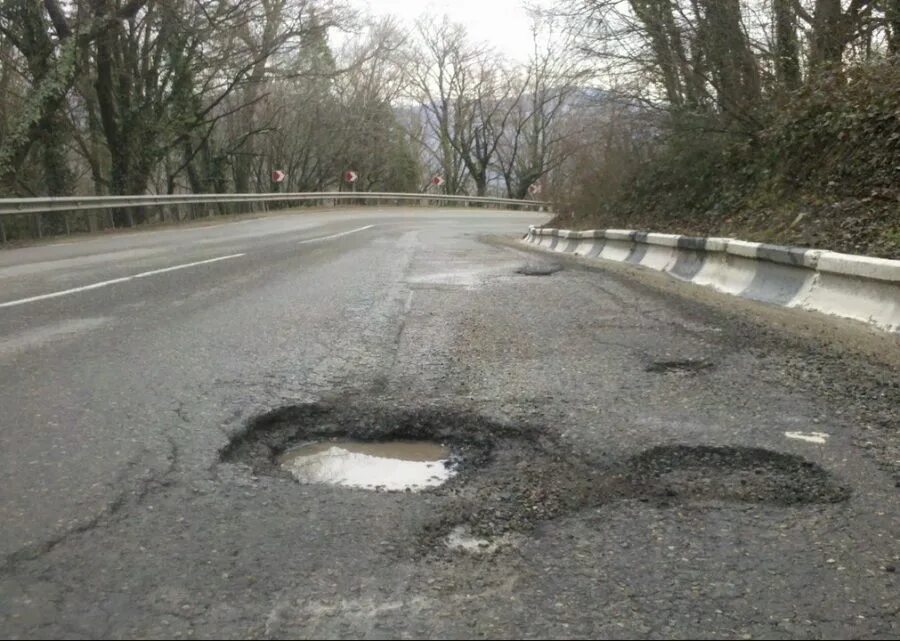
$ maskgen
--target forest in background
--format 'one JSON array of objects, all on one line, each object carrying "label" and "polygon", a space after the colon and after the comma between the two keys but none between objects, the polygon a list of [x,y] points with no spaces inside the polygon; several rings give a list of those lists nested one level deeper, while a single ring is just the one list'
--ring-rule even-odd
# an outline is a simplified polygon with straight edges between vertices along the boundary
[{"label": "forest in background", "polygon": [[900,0],[562,0],[534,12],[533,54],[527,61],[510,61],[448,20],[423,19],[411,29],[390,18],[373,19],[339,0],[1,0],[0,5],[0,196],[271,192],[273,169],[286,172],[284,191],[322,191],[345,188],[342,173],[357,171],[359,191],[420,191],[552,200],[561,213],[557,223],[576,227],[617,226],[699,234],[728,234],[898,257],[900,253]]},{"label": "forest in background", "polygon": [[556,224],[577,227],[624,227],[703,235],[733,235],[754,240],[815,246],[900,259],[900,0],[569,0],[560,6],[576,39],[578,51],[611,91],[641,108],[642,116],[655,122],[651,136],[629,133],[635,125],[623,125],[608,145],[587,149],[572,190],[561,196],[567,204]]},{"label": "forest in background", "polygon": [[336,0],[3,0],[0,9],[0,192],[4,196],[95,194],[270,192],[272,170],[286,172],[285,191],[321,191],[339,188],[344,171],[356,171],[361,191],[422,191],[436,175],[445,179],[440,191],[452,194],[494,194],[520,198],[562,163],[586,123],[579,121],[593,103],[582,74],[564,51],[565,39],[550,20],[537,20],[532,60],[511,63],[482,43],[472,42],[462,27],[445,20],[424,19],[413,29],[402,29],[395,19],[364,16]]}]

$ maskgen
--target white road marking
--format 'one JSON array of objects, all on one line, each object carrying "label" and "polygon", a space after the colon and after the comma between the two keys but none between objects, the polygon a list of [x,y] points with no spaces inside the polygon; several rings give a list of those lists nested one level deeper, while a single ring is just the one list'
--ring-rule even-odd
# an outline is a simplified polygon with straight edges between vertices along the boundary
[{"label": "white road marking", "polygon": [[10,307],[59,297],[100,288],[137,279],[197,266],[245,256],[245,253],[239,253],[170,267],[144,272],[130,276],[113,279],[79,287],[12,301],[0,303],[0,308]]},{"label": "white road marking", "polygon": [[332,239],[351,234],[361,231],[369,229],[376,225],[373,224],[343,232],[327,236],[309,239],[297,242],[298,244],[302,244],[322,241]]},{"label": "white road marking", "polygon": [[827,433],[817,432],[785,432],[785,436],[788,438],[820,444],[825,444],[829,436]]}]

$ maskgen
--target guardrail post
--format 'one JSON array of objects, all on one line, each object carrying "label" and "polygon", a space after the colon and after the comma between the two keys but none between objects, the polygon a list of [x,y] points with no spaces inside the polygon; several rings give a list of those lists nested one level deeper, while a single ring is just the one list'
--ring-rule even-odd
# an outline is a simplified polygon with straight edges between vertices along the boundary
[{"label": "guardrail post", "polygon": [[42,218],[41,213],[36,213],[32,216],[34,216],[34,224],[38,238],[42,238],[43,234],[42,233]]},{"label": "guardrail post", "polygon": [[4,223],[4,217],[0,214],[0,240],[4,245],[7,241],[7,238]]}]

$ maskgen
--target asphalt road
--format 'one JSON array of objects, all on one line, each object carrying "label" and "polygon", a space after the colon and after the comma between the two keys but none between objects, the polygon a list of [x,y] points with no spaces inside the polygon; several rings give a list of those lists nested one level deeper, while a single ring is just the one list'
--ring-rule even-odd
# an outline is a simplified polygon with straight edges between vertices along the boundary
[{"label": "asphalt road", "polygon": [[[765,307],[568,261],[551,275],[531,276],[516,270],[561,260],[503,242],[543,219],[537,214],[468,210],[383,209],[281,215],[212,226],[126,234],[0,252],[0,636],[16,638],[462,637],[896,638],[900,632],[899,380],[896,341],[869,336],[885,359],[859,353],[853,331],[824,338],[805,330],[822,321],[799,312],[773,320]],[[341,432],[368,438],[411,433],[433,437],[472,454],[458,478],[438,490],[408,494],[301,485],[268,468],[260,441]],[[477,552],[448,548],[445,535],[461,525],[486,542]]]}]

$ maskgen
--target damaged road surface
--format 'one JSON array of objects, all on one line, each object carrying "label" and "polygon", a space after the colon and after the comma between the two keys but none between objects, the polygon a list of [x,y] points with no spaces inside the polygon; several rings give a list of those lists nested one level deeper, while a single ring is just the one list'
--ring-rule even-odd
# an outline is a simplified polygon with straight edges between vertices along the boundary
[{"label": "damaged road surface", "polygon": [[864,331],[812,332],[812,316],[799,313],[770,318],[765,308],[649,282],[618,270],[592,269],[502,242],[541,220],[539,214],[396,208],[282,215],[210,227],[131,234],[0,252],[0,636],[14,638],[344,638],[348,637],[895,638],[900,634],[900,443],[900,358],[896,341]]}]

